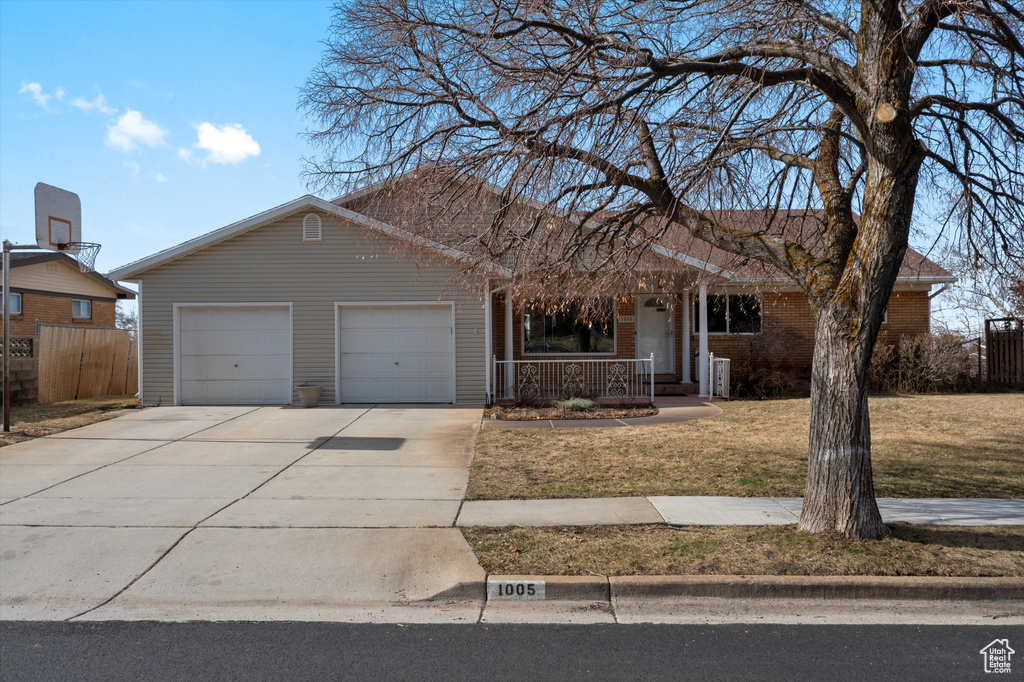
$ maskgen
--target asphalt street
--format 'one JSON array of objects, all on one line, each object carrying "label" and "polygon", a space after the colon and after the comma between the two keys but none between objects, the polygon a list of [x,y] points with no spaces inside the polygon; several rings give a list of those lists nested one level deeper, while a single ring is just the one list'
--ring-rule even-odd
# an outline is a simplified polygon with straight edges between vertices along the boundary
[{"label": "asphalt street", "polygon": [[[249,623],[57,622],[4,622],[0,624],[0,677],[7,682],[77,680],[404,680],[830,680],[967,680],[992,678],[984,673],[980,649],[996,638],[1008,638],[1010,646],[1024,644],[1024,627],[992,626],[690,625],[400,625],[276,622]],[[1000,679],[1024,678],[1024,667],[1013,660],[1013,671]]]}]

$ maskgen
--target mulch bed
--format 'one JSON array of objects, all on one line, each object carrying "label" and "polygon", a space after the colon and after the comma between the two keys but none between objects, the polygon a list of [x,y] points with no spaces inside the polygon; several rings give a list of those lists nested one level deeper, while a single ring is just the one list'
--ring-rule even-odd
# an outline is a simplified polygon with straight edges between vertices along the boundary
[{"label": "mulch bed", "polygon": [[558,420],[567,419],[571,420],[588,419],[620,419],[650,416],[658,414],[658,408],[652,405],[634,405],[630,406],[600,406],[584,410],[576,410],[553,407],[495,406],[487,409],[484,417],[489,419],[522,421],[545,420]]}]

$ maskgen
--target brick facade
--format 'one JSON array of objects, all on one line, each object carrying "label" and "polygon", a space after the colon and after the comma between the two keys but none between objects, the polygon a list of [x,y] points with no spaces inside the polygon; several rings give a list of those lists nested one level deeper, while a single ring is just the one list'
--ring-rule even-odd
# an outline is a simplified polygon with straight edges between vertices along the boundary
[{"label": "brick facade", "polygon": [[[762,334],[708,334],[709,351],[716,356],[730,358],[735,366],[741,363],[760,364],[760,360],[770,354],[778,365],[793,370],[810,372],[813,354],[814,333],[812,312],[802,292],[774,292],[762,294]],[[927,290],[900,290],[893,293],[890,299],[887,323],[881,327],[878,344],[894,343],[901,337],[930,332],[930,309]],[[504,359],[505,295],[500,293],[494,296],[492,309],[494,355],[500,360]],[[616,358],[631,359],[636,357],[636,323],[618,321],[616,327]],[[682,335],[684,307],[682,293],[676,293],[674,329],[675,381],[682,381],[683,352]],[[513,317],[513,359],[522,360],[522,309],[517,305]],[[617,316],[636,316],[636,294],[625,294],[616,298]],[[691,324],[690,362],[692,379],[696,380],[696,355],[699,345],[695,316]],[[608,356],[560,355],[563,359],[582,359]],[[696,301],[696,292],[692,292],[691,302]],[[662,380],[669,380],[670,376],[662,376]]]},{"label": "brick facade", "polygon": [[[115,326],[115,313],[116,303],[115,299],[98,299],[86,296],[77,296],[24,292],[14,289],[14,293],[22,293],[22,313],[18,315],[11,315],[11,334],[15,336],[34,336],[36,332],[36,324],[60,324],[91,327],[106,327],[111,328]],[[90,319],[72,319],[72,303],[72,299],[87,299],[92,301],[92,315]],[[0,319],[0,330],[2,330],[2,319]]]}]

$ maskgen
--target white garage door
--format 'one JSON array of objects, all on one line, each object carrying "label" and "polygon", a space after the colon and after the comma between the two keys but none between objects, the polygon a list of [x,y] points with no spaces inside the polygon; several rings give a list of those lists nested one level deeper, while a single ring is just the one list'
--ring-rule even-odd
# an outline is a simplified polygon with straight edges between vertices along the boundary
[{"label": "white garage door", "polygon": [[290,314],[288,306],[258,307],[200,307],[184,306],[179,309],[179,340],[178,369],[180,381],[180,403],[184,405],[239,404],[288,404],[292,401],[290,340],[291,336]]},{"label": "white garage door", "polygon": [[340,394],[342,402],[368,403],[373,402],[453,402],[453,366],[452,362],[453,336],[451,306],[341,306],[339,343],[340,347]]}]

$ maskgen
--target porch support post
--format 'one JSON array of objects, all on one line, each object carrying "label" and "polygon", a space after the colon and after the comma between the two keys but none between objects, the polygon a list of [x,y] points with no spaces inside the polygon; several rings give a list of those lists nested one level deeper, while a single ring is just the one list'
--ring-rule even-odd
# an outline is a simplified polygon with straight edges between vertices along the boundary
[{"label": "porch support post", "polygon": [[700,397],[710,397],[709,362],[709,354],[707,320],[707,284],[701,283],[699,287],[699,346],[698,367],[699,387]]},{"label": "porch support post", "polygon": [[513,390],[514,375],[513,354],[513,310],[511,292],[511,287],[505,291],[505,304],[504,317],[505,321],[504,338],[505,380],[505,398],[510,399],[514,397]]},{"label": "porch support post", "polygon": [[691,382],[691,342],[690,317],[691,313],[690,298],[690,290],[686,289],[683,293],[682,300],[683,313],[682,322],[682,383],[686,384]]}]

